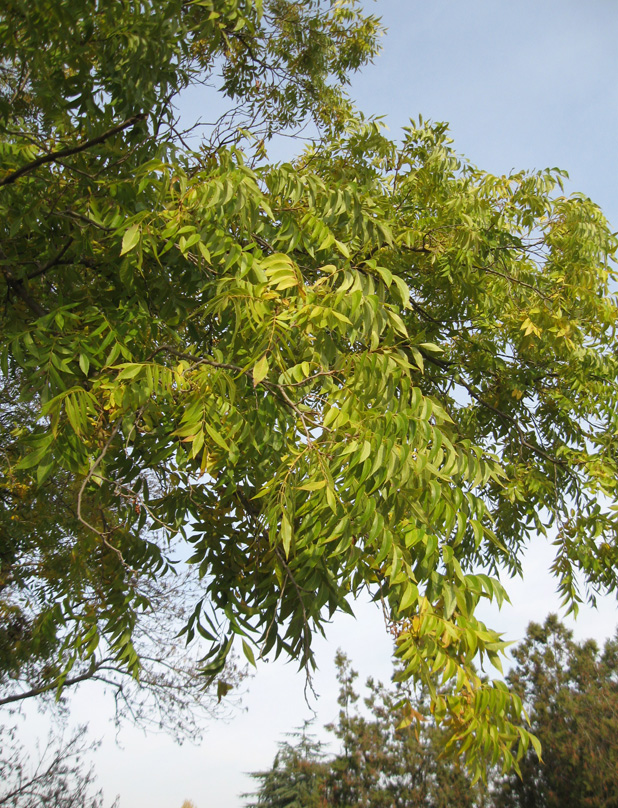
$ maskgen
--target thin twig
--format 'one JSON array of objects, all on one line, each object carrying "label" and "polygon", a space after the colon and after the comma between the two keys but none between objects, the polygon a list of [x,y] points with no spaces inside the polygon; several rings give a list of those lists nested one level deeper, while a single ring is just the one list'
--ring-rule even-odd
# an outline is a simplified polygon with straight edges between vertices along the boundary
[{"label": "thin twig", "polygon": [[525,439],[523,431],[517,420],[513,417],[504,412],[483,399],[465,380],[460,378],[456,381],[463,386],[476,401],[484,407],[490,410],[506,421],[512,424],[516,428],[521,445],[540,456],[554,465],[566,469],[567,467],[565,463],[552,456],[540,448],[530,443]]},{"label": "thin twig", "polygon": [[133,575],[137,572],[127,564],[120,550],[108,541],[106,534],[96,528],[87,521],[82,515],[82,500],[85,489],[107,452],[121,425],[121,420],[118,419],[110,435],[99,456],[93,464],[83,482],[78,494],[77,505],[77,517],[82,524],[99,536],[105,546],[114,552],[118,557],[123,567]]},{"label": "thin twig", "polygon": [[550,302],[551,298],[543,293],[538,288],[531,284],[515,277],[505,272],[504,273],[487,266],[473,265],[475,269],[492,274],[505,280],[515,285],[518,285],[531,290],[544,300]]}]

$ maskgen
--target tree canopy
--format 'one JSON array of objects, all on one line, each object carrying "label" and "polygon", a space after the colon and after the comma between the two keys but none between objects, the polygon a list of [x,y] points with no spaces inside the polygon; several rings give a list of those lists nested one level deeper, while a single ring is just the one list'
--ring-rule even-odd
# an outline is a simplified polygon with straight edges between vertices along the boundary
[{"label": "tree canopy", "polygon": [[[184,633],[210,643],[202,671],[215,676],[237,638],[248,656],[286,653],[310,669],[312,638],[336,610],[350,610],[355,595],[366,588],[386,606],[405,677],[416,676],[430,687],[433,713],[450,729],[450,745],[481,768],[501,755],[507,766],[525,753],[531,738],[521,724],[521,700],[501,681],[480,680],[472,662],[479,657],[498,665],[503,639],[474,616],[480,599],[504,600],[499,570],[516,571],[530,536],[550,533],[557,546],[553,570],[566,605],[577,607],[579,573],[590,596],[616,589],[616,306],[612,294],[616,240],[599,209],[583,195],[563,196],[559,170],[491,176],[456,155],[445,125],[413,121],[396,143],[354,109],[341,88],[350,73],[375,56],[380,23],[352,0],[153,0],[109,6],[94,2],[42,0],[28,5],[10,1],[0,13],[0,151],[0,293],[4,299],[0,359],[4,390],[1,412],[2,613],[20,627],[6,641],[25,657],[54,654],[62,670],[57,683],[101,644],[135,675],[140,663],[131,638],[149,606],[148,583],[172,576],[179,558],[198,568],[202,586]],[[191,149],[174,119],[173,99],[183,88],[205,80],[215,84],[231,106],[201,144]],[[263,140],[311,119],[319,135],[291,163],[269,164]],[[439,686],[456,683],[448,698]]]},{"label": "tree canopy", "polygon": [[[48,312],[31,293],[32,283],[54,284],[49,311],[60,316],[75,306],[66,296],[77,276],[83,293],[98,270],[90,260],[101,248],[114,265],[124,240],[108,255],[109,238],[128,211],[143,210],[137,175],[143,171],[162,178],[158,164],[190,172],[212,158],[226,137],[237,138],[238,126],[250,127],[253,139],[285,128],[293,116],[296,125],[311,117],[320,128],[332,129],[350,106],[340,88],[348,72],[374,53],[377,21],[359,16],[352,2],[327,11],[323,4],[275,2],[265,4],[173,2],[131,3],[118,7],[55,1],[31,4],[11,3],[0,12],[3,60],[0,66],[1,190],[3,215],[16,219],[4,229],[0,254],[2,294],[6,304],[1,325],[3,351],[0,392],[2,534],[0,680],[15,679],[18,686],[4,696],[5,702],[91,677],[113,676],[140,671],[141,684],[156,681],[155,694],[175,694],[173,706],[200,693],[203,683],[173,649],[173,633],[193,591],[172,574],[170,532],[149,509],[149,494],[142,505],[121,486],[91,510],[77,455],[67,464],[18,460],[31,439],[37,440],[43,408],[58,391],[45,392],[13,358],[11,343],[31,329],[27,322]],[[90,377],[108,361],[124,360],[129,333],[116,340],[132,316],[110,286],[104,269],[96,295],[105,305],[97,311],[88,302],[78,318],[102,315],[112,329],[86,326],[90,347],[77,358],[83,391],[90,396]],[[214,125],[201,154],[182,153],[183,134],[177,130],[172,99],[192,82],[216,81],[231,104],[226,115]],[[88,448],[80,431],[67,445],[58,433],[54,441],[71,455]],[[145,467],[140,485],[160,485]],[[48,356],[48,370],[55,378],[55,346]],[[235,674],[226,668],[218,697]],[[117,510],[116,495],[129,509]],[[91,241],[92,228],[104,242]],[[97,219],[114,218],[113,228]],[[132,509],[130,524],[120,527]],[[55,343],[56,324],[49,333]]]},{"label": "tree canopy", "polygon": [[510,775],[497,779],[495,801],[497,808],[555,808],[567,804],[579,808],[610,808],[618,803],[618,785],[615,774],[618,767],[618,755],[615,743],[618,715],[618,634],[607,640],[601,649],[594,640],[575,642],[572,633],[553,614],[542,624],[530,623],[525,640],[512,652],[516,663],[508,676],[508,681],[523,698],[530,715],[532,729],[543,744],[543,762],[532,754],[527,754],[521,765],[522,778]]}]

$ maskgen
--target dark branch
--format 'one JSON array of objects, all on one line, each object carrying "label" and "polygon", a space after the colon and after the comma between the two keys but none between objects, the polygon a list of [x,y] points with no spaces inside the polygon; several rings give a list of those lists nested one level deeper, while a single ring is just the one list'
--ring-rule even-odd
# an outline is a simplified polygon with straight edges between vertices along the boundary
[{"label": "dark branch", "polygon": [[8,185],[13,183],[21,177],[33,171],[42,165],[53,162],[57,162],[64,158],[84,151],[105,141],[116,134],[146,119],[146,114],[139,114],[128,119],[114,127],[99,135],[75,146],[52,152],[37,159],[17,170],[9,174],[0,181],[0,186]]},{"label": "dark branch", "polygon": [[[15,292],[37,317],[42,317],[48,314],[47,310],[43,308],[39,302],[32,297],[26,289],[23,280],[15,277],[8,267],[4,267],[2,271],[5,277],[9,289]],[[6,257],[2,251],[0,251],[0,258],[6,261]]]},{"label": "dark branch", "polygon": [[69,238],[59,252],[43,266],[39,265],[38,269],[27,276],[29,281],[45,273],[50,269],[59,264],[61,260],[73,242],[73,238]]},{"label": "dark branch", "polygon": [[[58,684],[56,680],[23,692],[0,698],[0,706],[2,706],[20,701],[46,693],[57,688]],[[68,687],[93,678],[107,660],[102,660],[95,663],[93,659],[93,663],[87,671],[82,674],[71,678],[67,678],[63,683],[63,687]]]}]

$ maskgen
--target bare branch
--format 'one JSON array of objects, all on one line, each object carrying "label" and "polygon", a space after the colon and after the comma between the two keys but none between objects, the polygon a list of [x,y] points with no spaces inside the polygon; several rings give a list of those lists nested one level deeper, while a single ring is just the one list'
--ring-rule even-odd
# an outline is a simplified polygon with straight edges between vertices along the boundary
[{"label": "bare branch", "polygon": [[[18,702],[46,693],[57,688],[58,684],[57,679],[37,687],[34,687],[29,690],[14,694],[6,697],[0,698],[0,706]],[[101,660],[98,662],[93,662],[87,671],[77,676],[65,679],[63,683],[63,687],[69,687],[93,678],[97,672],[108,660]]]}]

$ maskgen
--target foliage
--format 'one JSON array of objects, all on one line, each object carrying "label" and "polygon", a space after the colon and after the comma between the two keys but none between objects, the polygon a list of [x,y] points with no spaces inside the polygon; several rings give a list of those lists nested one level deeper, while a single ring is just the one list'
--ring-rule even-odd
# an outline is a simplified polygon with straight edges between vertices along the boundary
[{"label": "foliage", "polygon": [[[498,665],[505,642],[474,616],[480,599],[504,600],[498,569],[516,570],[528,537],[554,529],[557,552],[554,568],[565,603],[577,608],[577,570],[594,593],[616,590],[616,307],[610,291],[616,242],[598,208],[585,197],[562,197],[559,170],[494,177],[457,158],[443,124],[411,123],[400,145],[386,139],[377,124],[354,115],[335,84],[374,55],[378,25],[352,2],[207,0],[125,3],[121,14],[84,3],[39,1],[27,8],[12,2],[0,15],[2,62],[1,288],[7,313],[0,327],[2,372],[20,394],[8,407],[14,425],[2,434],[2,498],[7,536],[5,610],[35,611],[36,642],[62,637],[64,672],[105,643],[129,672],[140,669],[132,635],[149,602],[146,583],[170,576],[174,558],[166,543],[175,538],[184,542],[203,582],[184,633],[212,643],[202,670],[215,676],[237,637],[247,656],[285,653],[310,668],[312,635],[365,587],[388,606],[404,677],[425,682],[435,717],[449,730],[449,747],[469,757],[478,776],[501,756],[508,767],[537,743],[520,724],[521,700],[500,681],[481,680],[472,662],[479,657]],[[173,93],[220,66],[221,87],[260,138],[308,115],[322,127],[323,137],[291,164],[269,165],[257,145],[248,158],[232,141],[241,136],[232,128],[193,153],[176,134],[170,104]],[[17,506],[22,495],[31,509],[53,513],[52,533],[26,537]],[[34,543],[27,564],[21,565],[24,541]],[[57,574],[54,546],[66,560]],[[16,417],[24,405],[34,417]],[[58,490],[70,506],[58,507]]]},{"label": "foliage", "polygon": [[[357,15],[353,4],[343,3],[324,15],[321,3],[268,2],[262,7],[233,1],[228,3],[162,2],[124,4],[123,12],[91,2],[8,3],[0,13],[3,59],[0,69],[0,111],[4,176],[1,181],[2,211],[13,221],[3,232],[0,281],[7,307],[0,329],[4,346],[42,309],[27,290],[33,282],[31,260],[37,261],[37,278],[63,297],[91,260],[91,227],[108,236],[111,231],[91,217],[93,204],[123,197],[141,171],[152,172],[154,159],[176,159],[172,94],[218,69],[222,92],[236,99],[235,116],[252,123],[253,135],[284,128],[292,108],[300,125],[299,109],[327,127],[327,108],[342,115],[348,104],[334,80],[344,82],[345,72],[371,56],[377,21]],[[38,413],[49,397],[5,352],[0,387],[0,528],[2,535],[0,582],[0,682],[16,684],[3,695],[3,704],[89,679],[105,679],[122,701],[130,700],[130,716],[194,736],[200,707],[214,713],[214,700],[204,693],[196,662],[205,652],[197,642],[191,655],[182,654],[175,636],[195,608],[195,576],[174,574],[169,532],[155,530],[160,526],[122,486],[93,511],[75,463],[18,467],[24,445],[40,430]],[[100,356],[123,356],[113,333],[95,326],[83,333]],[[123,518],[112,501],[118,493],[134,515],[122,549],[107,540],[108,530],[117,536]],[[130,323],[103,276],[99,293],[115,323]],[[86,397],[91,384],[86,378],[99,361],[85,351],[77,359]],[[219,701],[239,675],[229,664],[216,684]],[[238,136],[236,127],[219,121],[212,137]],[[159,490],[158,477],[145,472],[141,480],[155,499]],[[85,445],[77,434],[67,445],[56,435],[68,457]],[[267,61],[272,79],[255,86],[255,74]],[[52,350],[42,378],[57,375]],[[62,253],[48,260],[57,237],[63,242]],[[104,531],[92,532],[89,525],[97,518],[106,524]],[[71,269],[68,276],[53,278],[54,268]],[[142,195],[137,186],[130,193],[135,201]]]},{"label": "foliage", "polygon": [[527,754],[521,764],[522,779],[510,776],[504,779],[495,797],[496,808],[556,808],[567,805],[577,808],[609,808],[618,804],[618,785],[616,779],[618,756],[615,740],[618,727],[618,638],[606,641],[602,652],[594,641],[574,642],[571,633],[551,614],[542,625],[530,623],[525,640],[513,652],[518,665],[509,674],[510,683],[522,696],[529,713],[533,730],[542,742],[543,750],[542,764],[534,754]]},{"label": "foliage", "polygon": [[[139,677],[134,677],[104,638],[90,655],[70,661],[71,671],[64,669],[69,652],[60,635],[50,647],[38,643],[37,630],[40,617],[26,623],[23,610],[18,613],[20,619],[7,620],[0,630],[0,648],[4,656],[0,672],[0,707],[15,708],[35,699],[55,711],[57,698],[85,684],[97,682],[114,697],[116,726],[129,722],[146,730],[167,733],[181,743],[185,740],[199,742],[207,720],[228,715],[235,695],[240,695],[240,686],[247,674],[246,667],[241,669],[233,656],[229,657],[224,668],[210,687],[204,680],[200,660],[205,650],[205,642],[194,642],[189,650],[177,635],[188,619],[196,593],[196,577],[190,570],[160,582],[150,581],[145,588],[150,608],[138,617],[132,635],[132,641],[140,662]],[[33,651],[33,639],[37,644]]]},{"label": "foliage", "polygon": [[326,726],[340,742],[340,752],[331,760],[329,776],[326,781],[329,794],[329,805],[344,806],[366,806],[385,808],[425,805],[436,808],[484,806],[484,790],[481,786],[471,787],[469,777],[462,771],[458,762],[444,756],[444,747],[447,739],[431,715],[426,692],[410,692],[399,684],[388,687],[370,678],[366,683],[366,693],[360,710],[357,704],[359,697],[353,686],[356,675],[346,657],[339,652],[335,660],[338,671],[340,712],[337,723]]}]

